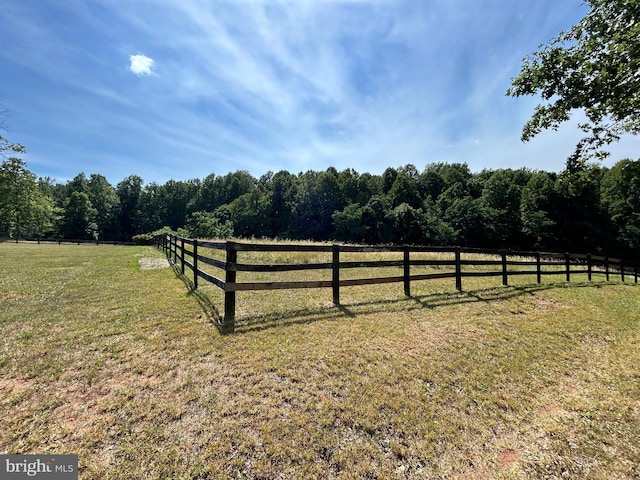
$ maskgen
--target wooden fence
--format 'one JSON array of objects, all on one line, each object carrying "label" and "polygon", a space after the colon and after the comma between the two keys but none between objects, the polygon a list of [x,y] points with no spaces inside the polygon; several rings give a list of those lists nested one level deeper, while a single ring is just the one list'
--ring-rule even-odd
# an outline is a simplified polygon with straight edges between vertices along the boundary
[{"label": "wooden fence", "polygon": [[[233,331],[235,323],[236,292],[263,290],[309,288],[331,288],[333,293],[333,304],[340,305],[340,288],[349,286],[403,282],[405,296],[411,296],[411,282],[434,279],[453,278],[457,290],[461,291],[463,277],[501,277],[503,285],[507,286],[510,275],[536,275],[538,284],[542,282],[542,276],[563,275],[568,283],[575,274],[587,274],[589,282],[596,275],[603,275],[608,282],[612,276],[619,277],[622,282],[631,278],[638,284],[638,262],[629,262],[619,259],[586,254],[508,251],[453,247],[344,245],[298,244],[254,244],[231,241],[215,242],[184,238],[173,235],[159,235],[154,238],[154,245],[163,250],[174,264],[179,263],[183,276],[187,268],[191,270],[193,277],[193,287],[197,289],[200,278],[224,290],[224,315],[221,328],[226,331]],[[270,264],[240,263],[237,256],[241,252],[320,252],[331,253],[331,261],[322,263]],[[237,272],[264,272],[271,273],[304,270],[332,270],[332,280],[249,282],[237,282]],[[355,268],[377,268],[382,267],[401,267],[403,274],[397,276],[351,279],[340,279],[340,270]],[[355,261],[340,261],[341,253],[370,253],[375,252],[402,252],[402,260]],[[411,274],[411,266],[452,267],[452,271],[416,274]],[[411,259],[412,253],[434,253],[451,255],[450,259]],[[209,257],[199,253],[203,248],[221,251],[225,261]],[[200,269],[201,264],[210,265],[222,271],[222,279]],[[462,258],[462,254],[472,254],[488,256],[492,259]],[[470,271],[463,268],[470,266],[496,267],[492,269]],[[544,271],[542,267],[555,267]]]},{"label": "wooden fence", "polygon": [[23,237],[19,238],[11,238],[0,240],[3,241],[13,243],[26,243],[49,244],[67,245],[72,244],[83,245],[87,244],[92,245],[102,245],[125,246],[133,246],[138,244],[134,242],[113,241],[78,239],[54,238],[34,238]]}]

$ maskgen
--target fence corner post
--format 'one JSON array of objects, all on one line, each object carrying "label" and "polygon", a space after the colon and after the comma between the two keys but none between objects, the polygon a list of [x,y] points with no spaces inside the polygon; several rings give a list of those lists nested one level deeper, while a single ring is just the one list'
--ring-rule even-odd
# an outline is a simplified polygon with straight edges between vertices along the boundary
[{"label": "fence corner post", "polygon": [[455,247],[455,268],[456,288],[458,291],[462,291],[462,283],[461,260],[461,253],[459,245],[458,247]]},{"label": "fence corner post", "polygon": [[340,275],[339,271],[340,265],[340,245],[334,243],[332,247],[332,280],[333,302],[334,305],[340,305]]},{"label": "fence corner post", "polygon": [[506,251],[501,249],[502,276],[502,282],[503,286],[508,286],[508,282],[507,263],[507,258]]},{"label": "fence corner post", "polygon": [[194,238],[193,249],[193,281],[194,289],[198,289],[198,240]]},{"label": "fence corner post", "polygon": [[235,327],[235,317],[236,295],[235,287],[236,279],[237,250],[234,242],[226,241],[226,248],[225,282],[224,315],[222,329],[224,333],[229,333],[234,331]]},{"label": "fence corner post", "polygon": [[403,248],[403,266],[404,288],[404,292],[405,296],[409,297],[411,296],[410,287],[410,249],[406,244]]},{"label": "fence corner post", "polygon": [[184,244],[185,244],[184,239],[185,238],[181,237],[181,256],[180,254],[181,262],[181,274],[184,275],[185,271],[185,258],[184,249],[185,251]]},{"label": "fence corner post", "polygon": [[173,236],[173,246],[174,260],[174,264],[177,263],[178,258],[177,254],[178,242],[178,237],[174,235]]}]

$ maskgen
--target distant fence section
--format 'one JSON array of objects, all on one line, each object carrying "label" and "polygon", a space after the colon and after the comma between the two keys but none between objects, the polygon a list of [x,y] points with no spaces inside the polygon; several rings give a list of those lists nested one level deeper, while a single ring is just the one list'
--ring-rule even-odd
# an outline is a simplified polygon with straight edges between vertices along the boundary
[{"label": "distant fence section", "polygon": [[[608,282],[614,276],[623,282],[629,280],[638,283],[639,262],[630,262],[620,259],[587,254],[509,251],[454,247],[345,245],[297,244],[256,244],[231,241],[215,242],[184,238],[173,235],[159,235],[154,238],[154,245],[166,252],[167,257],[175,264],[179,263],[182,275],[189,268],[193,277],[193,286],[197,290],[200,278],[224,290],[224,312],[222,330],[233,331],[235,326],[236,292],[241,291],[311,288],[332,288],[334,305],[340,305],[340,288],[359,285],[393,283],[403,283],[405,296],[411,296],[411,282],[438,279],[451,278],[455,280],[455,288],[461,292],[463,277],[502,277],[502,285],[508,285],[509,277],[519,275],[535,275],[539,284],[544,276],[563,276],[569,283],[572,275],[586,274],[590,282],[595,275],[604,276]],[[321,252],[330,253],[331,261],[316,263],[260,263],[241,263],[238,259],[240,252]],[[237,272],[258,272],[271,273],[304,270],[331,270],[331,280],[295,281],[237,282]],[[402,275],[352,279],[340,279],[340,270],[356,268],[376,268],[391,267],[402,268]],[[402,260],[357,261],[341,261],[341,254],[375,253],[376,252],[393,252],[402,253]],[[449,271],[438,271],[431,273],[411,274],[411,266],[436,267],[440,269],[450,267]],[[225,261],[200,254],[204,249],[220,251]],[[213,266],[221,272],[219,277],[206,272],[199,267],[203,264]],[[412,254],[438,253],[440,258],[412,258]],[[469,270],[464,267],[490,267],[479,270]],[[475,258],[462,258],[463,254],[475,254]],[[443,254],[451,258],[442,259]],[[490,258],[477,258],[483,255]]]},{"label": "distant fence section", "polygon": [[105,245],[128,246],[138,245],[134,242],[110,241],[100,240],[78,239],[56,238],[9,238],[2,241],[13,243],[27,243],[69,245],[71,244],[82,245],[86,244],[91,245]]}]

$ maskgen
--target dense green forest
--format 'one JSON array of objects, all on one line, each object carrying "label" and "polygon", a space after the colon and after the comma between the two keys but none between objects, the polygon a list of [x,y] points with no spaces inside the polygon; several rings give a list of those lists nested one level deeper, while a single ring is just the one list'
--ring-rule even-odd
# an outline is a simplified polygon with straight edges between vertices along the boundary
[{"label": "dense green forest", "polygon": [[132,175],[113,186],[100,174],[81,174],[64,184],[34,175],[20,159],[10,158],[0,166],[0,235],[16,237],[52,237],[112,240],[131,240],[134,235],[166,228],[194,237],[260,237],[343,241],[348,242],[453,245],[530,250],[600,252],[635,257],[640,241],[640,161],[622,160],[610,169],[590,163],[558,173],[520,169],[484,170],[473,174],[466,164],[430,163],[421,172],[413,165],[386,169],[381,176],[332,168],[295,174],[286,171],[270,172],[258,178],[243,170],[220,176],[212,173],[203,179],[145,184],[140,176]]}]

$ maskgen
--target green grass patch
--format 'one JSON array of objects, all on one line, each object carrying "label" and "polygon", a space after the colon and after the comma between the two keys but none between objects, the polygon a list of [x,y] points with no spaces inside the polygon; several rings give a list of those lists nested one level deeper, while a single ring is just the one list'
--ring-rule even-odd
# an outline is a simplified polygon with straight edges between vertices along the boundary
[{"label": "green grass patch", "polygon": [[[78,453],[81,479],[354,478],[529,478],[628,479],[640,477],[640,289],[636,285],[587,281],[580,275],[571,284],[545,278],[542,285],[534,284],[535,276],[514,278],[511,287],[501,287],[499,278],[463,280],[464,292],[455,291],[453,279],[412,284],[412,297],[404,297],[401,283],[344,288],[341,307],[332,306],[330,289],[238,293],[236,334],[220,335],[211,319],[222,312],[223,294],[207,284],[195,293],[167,267],[160,253],[148,247],[28,245],[0,243],[0,327],[0,451],[4,453]],[[353,278],[396,274],[352,270]]]}]

